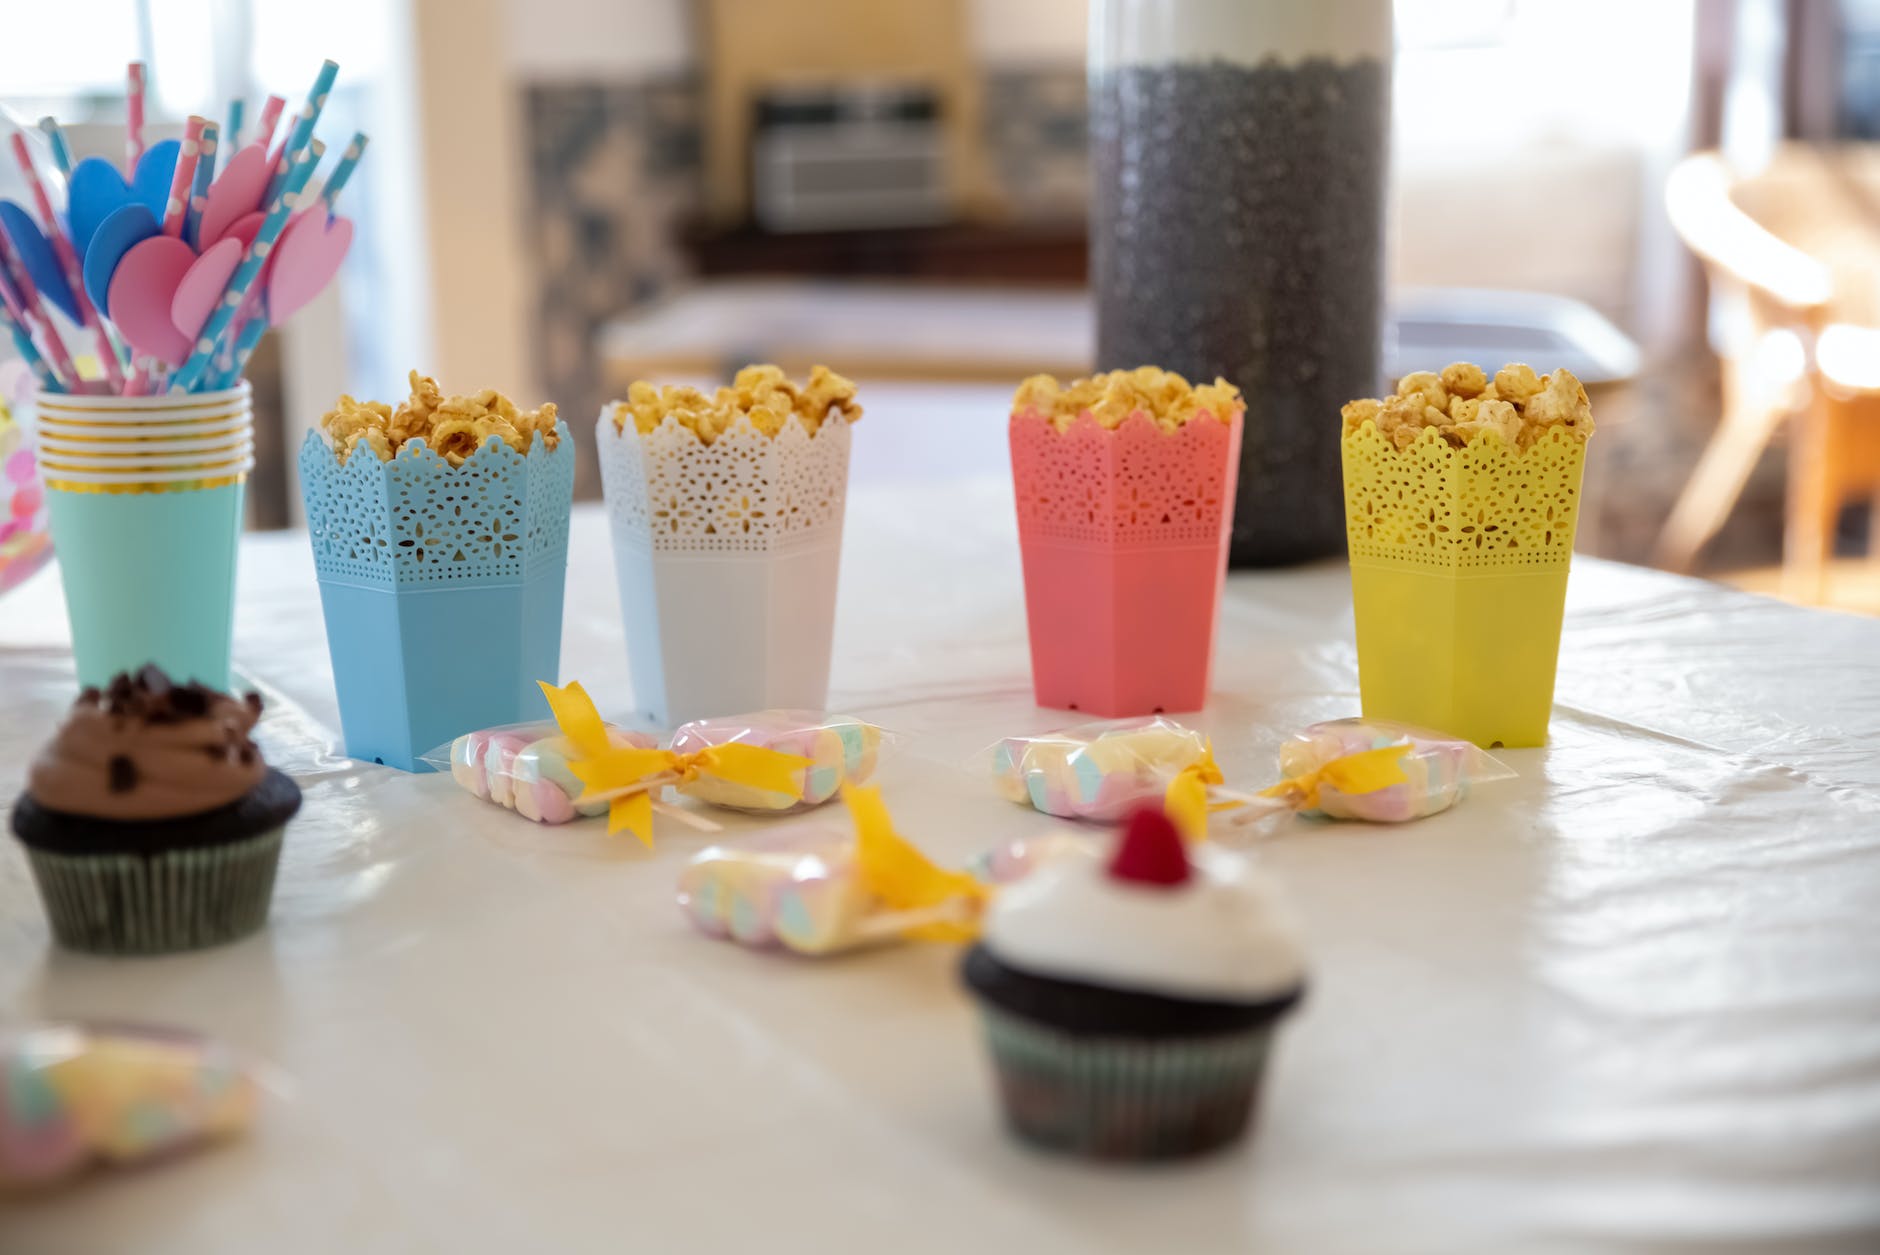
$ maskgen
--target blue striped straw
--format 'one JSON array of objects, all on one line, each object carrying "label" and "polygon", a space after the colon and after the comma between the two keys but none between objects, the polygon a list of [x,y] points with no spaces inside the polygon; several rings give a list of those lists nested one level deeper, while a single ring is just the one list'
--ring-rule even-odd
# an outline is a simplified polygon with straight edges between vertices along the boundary
[{"label": "blue striped straw", "polygon": [[74,162],[69,144],[58,121],[52,115],[39,119],[38,126],[45,134],[50,142],[54,162],[61,175],[69,177],[73,170]]},{"label": "blue striped straw", "polygon": [[308,95],[306,106],[298,116],[298,120],[287,141],[278,166],[271,176],[266,194],[263,199],[264,203],[270,202],[278,193],[289,173],[310,141],[319,116],[325,105],[338,71],[337,63],[327,59],[323,64]]},{"label": "blue striped straw", "polygon": [[245,101],[238,97],[231,100],[229,106],[226,139],[231,152],[239,151],[241,135],[244,123]]},{"label": "blue striped straw", "polygon": [[223,297],[201,332],[192,353],[171,378],[171,391],[184,392],[194,390],[208,368],[221,338],[225,335],[261,271],[313,172],[316,160],[311,151],[304,152],[289,173],[281,194],[271,202],[266,217],[225,290]]},{"label": "blue striped straw", "polygon": [[206,120],[202,126],[198,146],[199,154],[186,209],[183,230],[183,240],[192,248],[198,248],[199,225],[215,170],[219,127],[213,120]]},{"label": "blue striped straw", "polygon": [[210,386],[210,390],[220,390],[236,386],[240,379],[250,358],[269,327],[269,320],[265,313],[254,315],[242,329],[235,344],[231,360]]},{"label": "blue striped straw", "polygon": [[40,353],[29,334],[13,316],[4,304],[0,302],[0,324],[4,325],[12,338],[15,348],[33,371],[44,391],[61,394],[67,390],[58,379]]},{"label": "blue striped straw", "polygon": [[343,152],[332,173],[325,182],[322,198],[330,222],[335,210],[335,204],[339,194],[349,180],[369,142],[369,137],[363,132],[354,135]]}]

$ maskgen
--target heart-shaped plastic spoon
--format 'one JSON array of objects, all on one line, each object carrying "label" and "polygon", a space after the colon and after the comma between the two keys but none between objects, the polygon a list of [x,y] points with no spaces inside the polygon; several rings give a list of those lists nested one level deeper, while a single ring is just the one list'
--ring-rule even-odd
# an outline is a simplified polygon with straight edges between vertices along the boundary
[{"label": "heart-shaped plastic spoon", "polygon": [[225,292],[228,280],[239,265],[245,250],[245,242],[226,236],[198,257],[180,281],[172,300],[170,315],[174,327],[188,340],[193,342]]},{"label": "heart-shaped plastic spoon", "polygon": [[75,165],[67,181],[67,224],[76,254],[82,258],[87,257],[91,238],[104,220],[134,200],[131,188],[114,165],[100,157],[87,157]]},{"label": "heart-shaped plastic spoon", "polygon": [[108,309],[114,324],[137,351],[175,366],[188,359],[193,342],[173,325],[171,310],[176,292],[197,258],[191,249],[178,238],[160,234],[139,243],[127,252],[117,267],[110,283]]},{"label": "heart-shaped plastic spoon", "polygon": [[321,205],[291,221],[277,244],[267,279],[267,313],[270,324],[278,326],[315,298],[339,271],[353,236],[353,225],[348,218],[328,218]]},{"label": "heart-shaped plastic spoon", "polygon": [[132,199],[143,204],[161,221],[164,215],[181,146],[179,140],[169,139],[150,146],[139,161],[131,182]]},{"label": "heart-shaped plastic spoon", "polygon": [[205,250],[228,233],[232,225],[250,215],[255,215],[257,230],[261,219],[260,204],[270,173],[264,148],[258,144],[246,147],[234,154],[211,185],[198,227],[198,245]]},{"label": "heart-shaped plastic spoon", "polygon": [[86,292],[96,308],[107,308],[110,281],[113,273],[125,254],[138,243],[159,233],[162,227],[146,207],[139,203],[130,203],[122,206],[106,218],[92,234],[90,245],[84,254],[83,279]]},{"label": "heart-shaped plastic spoon", "polygon": [[53,249],[30,214],[13,201],[0,200],[0,228],[4,230],[15,254],[40,294],[74,321],[80,321],[78,306]]}]

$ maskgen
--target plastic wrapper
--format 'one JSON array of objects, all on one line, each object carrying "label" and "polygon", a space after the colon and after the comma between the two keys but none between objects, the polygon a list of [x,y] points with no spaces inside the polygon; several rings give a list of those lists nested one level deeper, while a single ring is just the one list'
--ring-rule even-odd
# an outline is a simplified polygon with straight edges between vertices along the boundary
[{"label": "plastic wrapper", "polygon": [[751,714],[699,720],[685,724],[676,731],[669,746],[675,754],[692,755],[712,747],[734,744],[758,746],[809,760],[792,773],[790,789],[776,790],[754,786],[706,770],[676,783],[677,792],[715,806],[747,812],[788,813],[815,807],[835,797],[843,784],[865,784],[874,774],[884,735],[879,727],[852,717],[794,710],[767,710]]},{"label": "plastic wrapper", "polygon": [[0,1039],[0,1190],[35,1189],[63,1182],[95,1164],[125,1165],[145,1162],[240,1133],[252,1123],[259,1090],[251,1073],[223,1046],[192,1034],[149,1028],[56,1025],[27,1029]]},{"label": "plastic wrapper", "polygon": [[658,808],[703,829],[717,830],[713,822],[666,805],[661,799],[668,788],[716,807],[776,815],[810,808],[828,801],[846,784],[858,784],[872,777],[885,736],[879,727],[851,717],[812,712],[775,710],[698,721],[682,726],[663,749],[655,737],[606,723],[578,681],[564,686],[540,684],[555,721],[514,725],[471,732],[424,755],[423,761],[451,774],[464,789],[542,823],[562,823],[584,816],[608,815],[608,832],[630,831],[650,847],[652,813]]},{"label": "plastic wrapper", "polygon": [[1137,805],[1162,799],[1172,779],[1187,770],[1212,766],[1207,738],[1203,734],[1161,716],[1089,723],[1043,735],[1005,738],[991,749],[991,773],[1000,792],[1011,801],[1027,803],[1042,812],[1063,817],[1113,823]]},{"label": "plastic wrapper", "polygon": [[825,955],[904,939],[944,941],[971,939],[988,889],[966,872],[940,869],[897,833],[875,789],[845,789],[852,824],[848,827],[817,819],[702,851],[687,864],[678,883],[677,901],[685,915],[704,933],[754,948],[784,950],[803,955]]},{"label": "plastic wrapper", "polygon": [[[1288,779],[1263,793],[1306,815],[1377,822],[1405,822],[1445,811],[1464,799],[1475,784],[1515,777],[1507,766],[1467,740],[1390,721],[1349,718],[1314,724],[1293,735],[1280,749],[1280,770]],[[1381,777],[1371,778],[1364,767],[1373,764],[1386,767]],[[1398,770],[1390,772],[1386,765],[1394,762]],[[1347,770],[1357,763],[1359,772]]]},{"label": "plastic wrapper", "polygon": [[1059,829],[1041,834],[1004,840],[986,850],[969,864],[968,869],[976,877],[989,885],[998,887],[1017,882],[1051,861],[1066,856],[1089,855],[1097,848],[1090,837]]},{"label": "plastic wrapper", "polygon": [[[423,761],[440,771],[448,770],[458,785],[475,796],[496,803],[538,823],[559,824],[578,818],[606,814],[608,801],[578,801],[586,786],[574,774],[572,763],[578,756],[571,740],[549,721],[508,725],[469,733],[423,755]],[[655,749],[659,743],[654,736],[604,724],[608,744],[615,748]]]}]

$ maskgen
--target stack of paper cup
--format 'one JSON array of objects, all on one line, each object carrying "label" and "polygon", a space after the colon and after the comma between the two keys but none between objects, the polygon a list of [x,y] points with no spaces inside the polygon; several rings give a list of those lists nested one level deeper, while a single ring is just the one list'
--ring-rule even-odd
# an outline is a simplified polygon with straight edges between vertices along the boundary
[{"label": "stack of paper cup", "polygon": [[245,381],[235,388],[207,393],[145,396],[37,394],[37,454],[47,496],[53,540],[62,576],[79,680],[101,686],[117,673],[155,663],[178,680],[192,679],[219,689],[228,688],[237,550],[242,523],[245,479],[254,462],[251,390]]}]

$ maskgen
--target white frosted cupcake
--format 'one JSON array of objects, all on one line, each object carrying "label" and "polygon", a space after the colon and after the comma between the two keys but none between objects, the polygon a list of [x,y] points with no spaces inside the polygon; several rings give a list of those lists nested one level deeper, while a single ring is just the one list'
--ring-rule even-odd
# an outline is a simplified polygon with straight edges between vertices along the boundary
[{"label": "white frosted cupcake", "polygon": [[1130,816],[1108,860],[1091,855],[1056,859],[1000,894],[987,915],[981,941],[966,954],[963,978],[981,1004],[1008,1125],[1021,1140],[1043,1147],[1102,1159],[1154,1159],[1198,1154],[1233,1142],[1249,1125],[1274,1027],[1301,999],[1306,983],[1300,947],[1271,879],[1237,856],[1206,846],[1189,849],[1160,810],[1147,807]]}]

